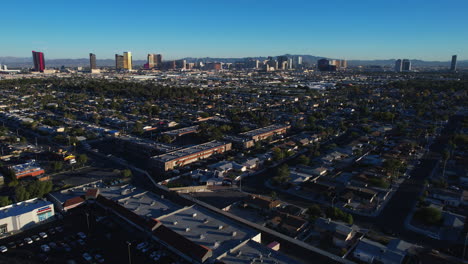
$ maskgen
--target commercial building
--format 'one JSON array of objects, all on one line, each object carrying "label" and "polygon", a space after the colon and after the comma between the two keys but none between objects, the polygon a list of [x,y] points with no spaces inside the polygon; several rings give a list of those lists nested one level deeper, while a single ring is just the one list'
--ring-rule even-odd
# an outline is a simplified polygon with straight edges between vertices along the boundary
[{"label": "commercial building", "polygon": [[402,64],[402,70],[405,71],[411,71],[411,61],[407,59],[403,59]]},{"label": "commercial building", "polygon": [[177,69],[186,69],[186,60],[182,60],[182,59],[180,60],[176,60],[175,63]]},{"label": "commercial building", "polygon": [[33,60],[34,64],[34,71],[39,72],[44,72],[45,67],[45,63],[44,54],[41,52],[32,51]]},{"label": "commercial building", "polygon": [[34,226],[34,225],[50,218],[55,215],[54,208],[51,202],[35,198],[0,208],[0,235],[4,235],[15,231],[19,231]]},{"label": "commercial building", "polygon": [[301,263],[279,252],[271,248],[280,245],[274,242],[267,246],[261,244],[253,241],[249,241],[241,247],[232,250],[219,260],[225,264],[240,264],[263,263],[288,264],[296,264]]},{"label": "commercial building", "polygon": [[147,57],[147,61],[148,69],[151,69],[157,67],[161,67],[162,65],[162,55],[160,54],[148,54]]},{"label": "commercial building", "polygon": [[457,65],[457,55],[453,55],[452,58],[451,62],[451,66],[450,70],[452,71],[456,71]]},{"label": "commercial building", "polygon": [[22,164],[14,165],[9,167],[10,170],[12,170],[16,178],[19,179],[25,177],[35,177],[41,175],[45,173],[44,169],[41,168],[39,164],[37,164],[35,160],[30,160],[29,162]]},{"label": "commercial building", "polygon": [[261,242],[261,233],[253,229],[238,224],[232,220],[220,215],[217,215],[199,206],[196,205],[184,208],[174,213],[168,214],[157,219],[166,227],[187,238],[193,242],[206,248],[211,249],[213,258],[219,259],[227,255],[231,250],[240,246],[250,241]]},{"label": "commercial building", "polygon": [[155,60],[155,54],[148,54],[147,57],[147,68],[150,69],[154,68],[155,64],[154,62]]},{"label": "commercial building", "polygon": [[263,140],[269,137],[276,136],[276,135],[285,134],[287,131],[287,129],[290,129],[291,125],[285,125],[275,124],[269,126],[249,131],[239,134],[241,136],[251,139],[255,142]]},{"label": "commercial building", "polygon": [[219,141],[211,141],[206,143],[205,143],[182,149],[178,150],[168,153],[157,156],[151,158],[152,165],[157,168],[166,171],[171,170],[178,167],[181,167],[199,160],[205,159],[215,154],[222,153],[231,150],[232,143],[228,143]]},{"label": "commercial building", "polygon": [[222,64],[220,63],[206,63],[204,67],[205,67],[206,70],[217,70],[215,71],[221,70],[222,66]]},{"label": "commercial building", "polygon": [[330,61],[330,60],[325,59],[321,59],[317,61],[317,67],[319,71],[336,71],[336,66],[331,64]]},{"label": "commercial building", "polygon": [[91,70],[96,69],[97,69],[96,60],[96,55],[92,53],[89,54],[90,60],[90,68]]},{"label": "commercial building", "polygon": [[394,67],[395,72],[401,72],[403,68],[402,60],[401,59],[397,59],[395,62],[395,69]]},{"label": "commercial building", "polygon": [[194,126],[186,127],[178,129],[162,132],[162,134],[165,134],[171,136],[179,136],[179,137],[187,134],[196,133],[200,130],[198,130],[199,126],[197,125]]},{"label": "commercial building", "polygon": [[280,69],[285,70],[287,69],[288,61],[288,57],[286,56],[278,56],[277,58],[278,64],[280,68]]},{"label": "commercial building", "polygon": [[124,68],[124,57],[123,55],[115,54],[116,71],[117,70],[125,69]]},{"label": "commercial building", "polygon": [[131,52],[124,52],[123,55],[123,68],[128,70],[132,70],[132,56]]}]

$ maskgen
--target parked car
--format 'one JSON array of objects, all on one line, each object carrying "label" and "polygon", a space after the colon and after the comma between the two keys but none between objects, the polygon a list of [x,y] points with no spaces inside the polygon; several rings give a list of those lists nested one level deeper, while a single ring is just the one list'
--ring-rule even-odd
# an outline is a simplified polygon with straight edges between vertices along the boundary
[{"label": "parked car", "polygon": [[16,245],[19,247],[24,246],[24,242],[20,240],[18,240],[17,242],[16,240]]},{"label": "parked car", "polygon": [[41,244],[41,250],[44,252],[49,252],[51,250],[49,246],[47,244],[43,244],[42,246]]},{"label": "parked car", "polygon": [[78,244],[80,244],[82,246],[86,245],[85,244],[84,240],[80,239],[77,240]]},{"label": "parked car", "polygon": [[48,231],[50,235],[54,235],[56,232],[54,228],[50,228]]},{"label": "parked car", "polygon": [[143,243],[138,244],[136,248],[138,250],[140,250],[145,247],[149,245],[148,244],[147,242],[141,242]]},{"label": "parked car", "polygon": [[57,248],[57,244],[54,242],[50,242],[49,244],[50,248],[55,249]]},{"label": "parked car", "polygon": [[56,229],[55,230],[59,232],[63,232],[64,230],[62,226],[58,226],[54,228]]},{"label": "parked car", "polygon": [[83,255],[83,257],[86,261],[91,262],[93,259],[90,254],[86,253],[83,253],[82,257]]},{"label": "parked car", "polygon": [[102,255],[98,254],[97,253],[94,257],[96,261],[100,263],[104,263],[104,259]]},{"label": "parked car", "polygon": [[31,238],[27,237],[25,239],[24,237],[24,242],[27,244],[32,244],[33,242],[33,240]]},{"label": "parked car", "polygon": [[44,239],[48,237],[48,235],[44,232],[40,232],[39,235],[42,239]]},{"label": "parked car", "polygon": [[13,242],[9,242],[8,245],[9,248],[16,248],[16,246],[15,242],[11,241]]},{"label": "parked car", "polygon": [[39,241],[40,239],[40,237],[38,235],[34,235],[31,237],[33,241]]},{"label": "parked car", "polygon": [[4,253],[8,251],[8,248],[5,246],[0,246],[0,252]]},{"label": "parked car", "polygon": [[81,239],[85,239],[86,237],[86,235],[82,232],[78,232],[77,234]]}]

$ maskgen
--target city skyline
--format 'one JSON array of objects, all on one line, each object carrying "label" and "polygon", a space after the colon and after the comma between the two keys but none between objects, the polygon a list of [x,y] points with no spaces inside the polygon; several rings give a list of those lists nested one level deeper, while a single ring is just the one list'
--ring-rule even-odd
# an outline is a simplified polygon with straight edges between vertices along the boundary
[{"label": "city skyline", "polygon": [[[135,60],[145,59],[148,53],[162,53],[168,59],[191,57],[218,57],[222,58],[278,55],[285,54],[314,54],[331,58],[344,58],[348,60],[390,59],[402,57],[433,61],[446,61],[449,55],[457,54],[460,61],[468,58],[465,48],[468,44],[467,34],[461,34],[468,26],[468,21],[462,12],[468,7],[468,2],[454,0],[449,3],[434,1],[414,1],[394,1],[390,3],[350,3],[342,0],[334,4],[294,1],[286,7],[281,1],[251,3],[246,1],[222,4],[211,1],[204,1],[195,3],[183,2],[176,6],[172,4],[143,2],[137,6],[124,1],[111,2],[103,1],[97,4],[86,1],[71,4],[52,1],[41,3],[30,1],[20,7],[12,2],[5,3],[5,10],[11,10],[3,15],[3,20],[13,22],[2,31],[5,40],[0,44],[1,56],[26,57],[31,50],[42,50],[49,59],[70,58],[83,58],[91,52],[104,59],[111,59],[115,54],[127,50],[132,51]],[[120,16],[124,10],[129,12],[126,20],[121,22]],[[156,16],[145,12],[158,9],[162,11]],[[49,17],[46,21],[35,24],[39,17]]]}]

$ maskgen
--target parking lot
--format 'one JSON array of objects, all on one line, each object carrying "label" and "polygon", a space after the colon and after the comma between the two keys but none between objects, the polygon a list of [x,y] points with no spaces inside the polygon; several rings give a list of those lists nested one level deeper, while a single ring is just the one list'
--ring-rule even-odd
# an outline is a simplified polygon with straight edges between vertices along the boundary
[{"label": "parking lot", "polygon": [[161,249],[156,243],[149,241],[145,234],[133,229],[112,215],[107,215],[98,208],[86,205],[74,209],[66,214],[64,218],[1,240],[0,245],[6,247],[6,251],[0,253],[0,263],[130,263],[174,263],[173,258],[166,251]]}]

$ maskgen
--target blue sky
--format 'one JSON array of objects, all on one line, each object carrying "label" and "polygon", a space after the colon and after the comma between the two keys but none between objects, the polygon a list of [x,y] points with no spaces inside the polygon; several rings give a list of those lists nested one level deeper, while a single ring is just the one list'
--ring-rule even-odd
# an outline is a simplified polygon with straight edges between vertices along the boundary
[{"label": "blue sky", "polygon": [[290,54],[306,54],[336,58],[357,59],[374,59],[403,58],[448,61],[452,54],[458,54],[459,59],[468,59],[468,0],[289,0],[192,0],[135,0],[131,1],[117,0],[78,0],[72,1],[40,0],[11,0],[1,2],[0,13],[1,26],[0,35],[0,56],[30,57],[32,49],[45,52],[46,58],[86,58],[90,52],[96,53],[98,59],[111,58],[117,53],[132,51],[135,59],[144,59],[147,53],[162,53],[166,60],[184,57],[239,57]]}]

